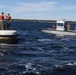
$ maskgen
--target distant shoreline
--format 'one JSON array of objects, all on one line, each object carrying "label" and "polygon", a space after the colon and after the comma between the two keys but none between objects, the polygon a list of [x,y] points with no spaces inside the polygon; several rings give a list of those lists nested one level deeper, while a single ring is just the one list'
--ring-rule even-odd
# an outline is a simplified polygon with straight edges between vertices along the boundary
[{"label": "distant shoreline", "polygon": [[[21,22],[42,22],[51,23],[55,23],[57,21],[55,20],[36,20],[24,19],[12,19],[12,21]],[[76,24],[76,21],[66,21],[67,23],[71,23]]]},{"label": "distant shoreline", "polygon": [[23,22],[56,22],[56,20],[36,20],[32,19],[34,20],[30,19],[24,19],[26,20],[22,19],[12,19],[12,21],[16,21],[20,22],[18,21]]}]

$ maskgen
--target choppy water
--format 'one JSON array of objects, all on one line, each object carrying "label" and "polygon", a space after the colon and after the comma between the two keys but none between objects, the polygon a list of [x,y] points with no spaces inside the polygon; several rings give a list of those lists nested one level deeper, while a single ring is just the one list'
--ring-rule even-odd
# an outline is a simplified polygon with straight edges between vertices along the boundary
[{"label": "choppy water", "polygon": [[45,29],[50,27],[54,24],[50,23],[38,23],[32,22],[34,23],[30,22],[12,22],[12,29],[14,29],[18,31],[18,42],[16,43],[10,44],[4,43],[0,43],[0,75],[76,75],[76,37],[58,37],[48,34],[41,32],[42,29]]}]

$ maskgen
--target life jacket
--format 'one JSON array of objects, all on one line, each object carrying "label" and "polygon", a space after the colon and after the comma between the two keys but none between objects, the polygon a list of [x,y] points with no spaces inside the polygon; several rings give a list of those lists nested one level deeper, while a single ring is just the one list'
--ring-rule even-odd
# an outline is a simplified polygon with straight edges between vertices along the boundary
[{"label": "life jacket", "polygon": [[6,16],[6,20],[8,21],[12,18],[10,16]]},{"label": "life jacket", "polygon": [[2,15],[0,15],[0,20],[2,20]]}]

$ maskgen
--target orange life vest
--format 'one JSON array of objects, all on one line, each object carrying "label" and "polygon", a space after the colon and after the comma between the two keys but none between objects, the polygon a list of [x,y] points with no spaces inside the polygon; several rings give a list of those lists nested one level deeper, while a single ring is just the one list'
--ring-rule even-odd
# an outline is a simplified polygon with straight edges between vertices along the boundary
[{"label": "orange life vest", "polygon": [[12,18],[10,16],[6,16],[6,20],[10,21],[9,20]]},{"label": "orange life vest", "polygon": [[2,15],[0,15],[0,20],[2,20]]}]

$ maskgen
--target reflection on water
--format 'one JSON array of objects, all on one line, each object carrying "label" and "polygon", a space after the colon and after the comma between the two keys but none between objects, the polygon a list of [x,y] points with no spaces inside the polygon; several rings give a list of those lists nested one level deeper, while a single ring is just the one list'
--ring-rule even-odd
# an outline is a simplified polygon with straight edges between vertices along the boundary
[{"label": "reflection on water", "polygon": [[18,38],[16,37],[9,37],[11,38],[6,37],[5,38],[1,39],[3,38],[0,38],[0,43],[4,43],[11,44],[16,44],[18,42]]}]

